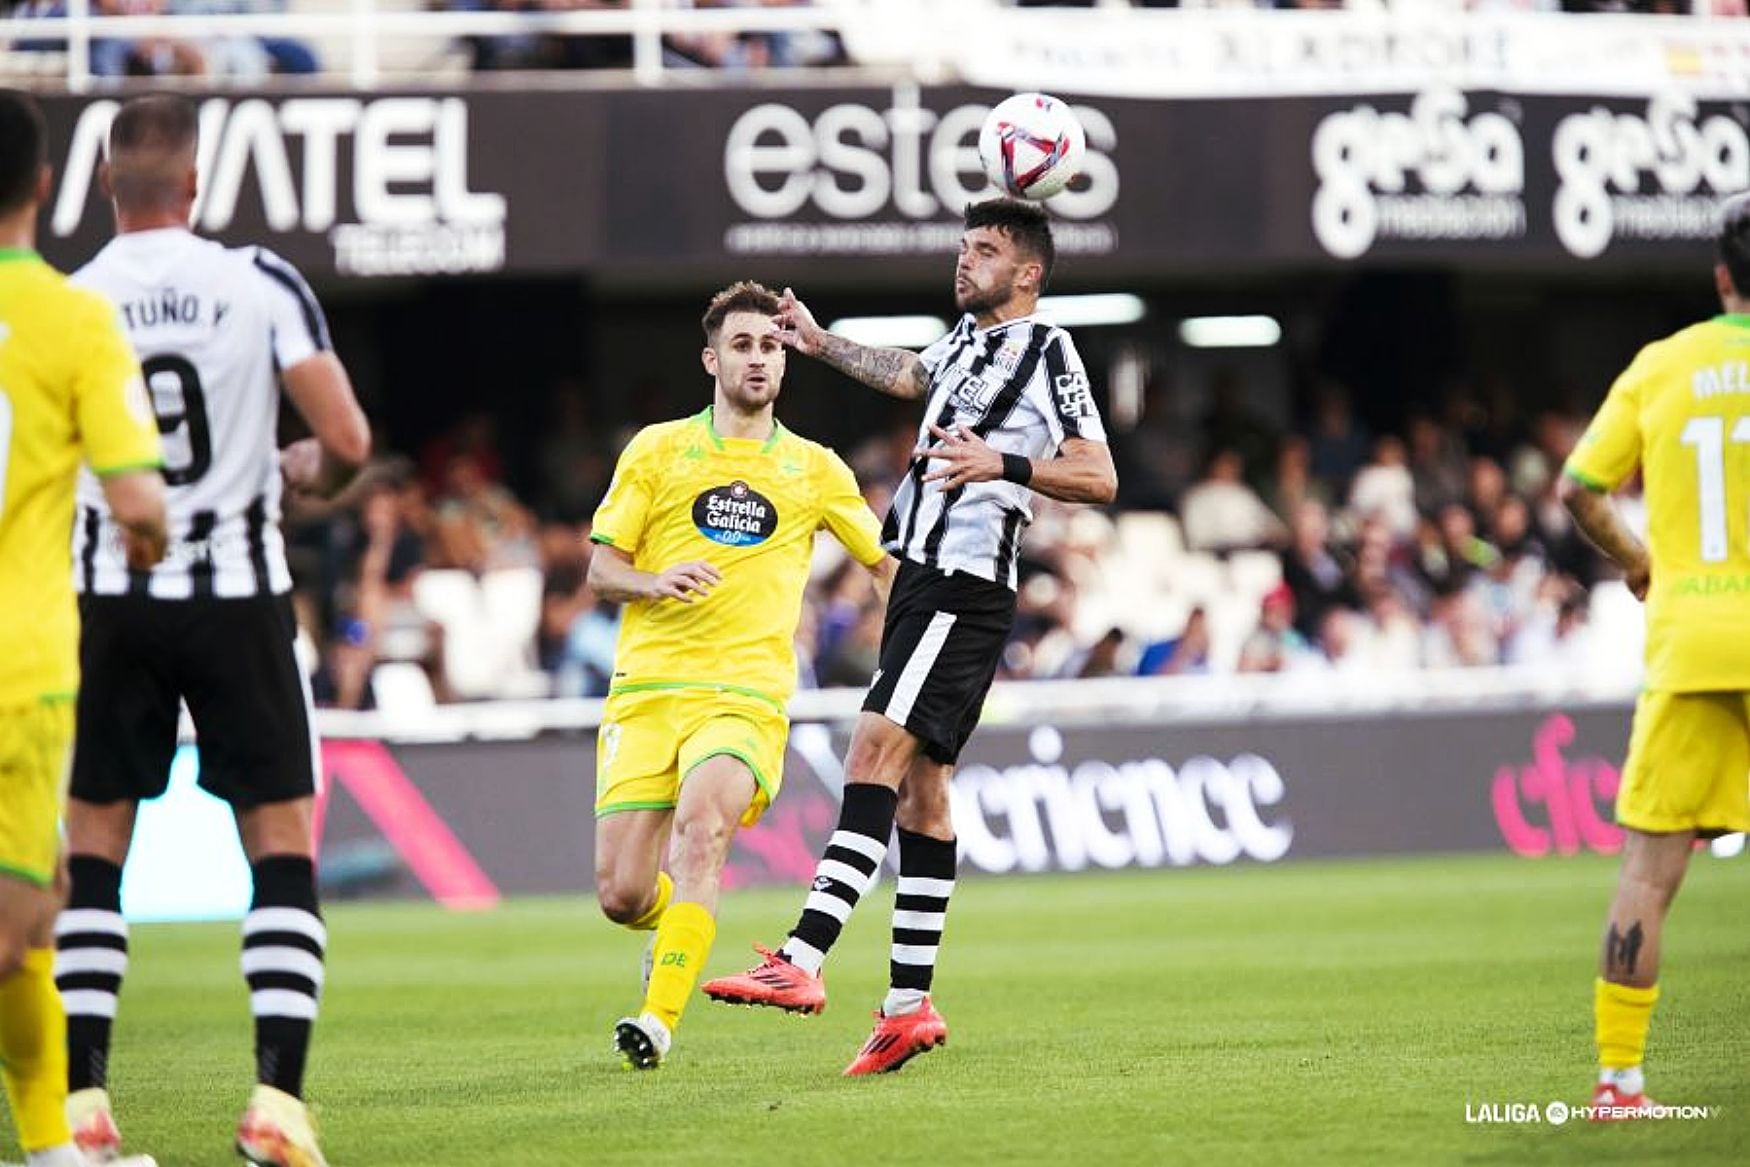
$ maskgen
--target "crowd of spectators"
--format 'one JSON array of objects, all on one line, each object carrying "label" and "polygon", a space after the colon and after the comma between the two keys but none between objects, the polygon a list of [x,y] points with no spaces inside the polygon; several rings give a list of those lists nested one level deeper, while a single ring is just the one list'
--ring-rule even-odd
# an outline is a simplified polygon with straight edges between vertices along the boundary
[{"label": "crowd of spectators", "polygon": [[[1305,424],[1280,431],[1245,409],[1219,376],[1211,407],[1195,424],[1168,426],[1144,413],[1137,426],[1113,436],[1122,494],[1110,511],[1062,506],[1040,498],[1022,553],[1019,616],[1000,676],[1013,679],[1247,672],[1356,672],[1534,663],[1581,669],[1587,661],[1591,588],[1609,574],[1556,499],[1557,477],[1584,419],[1553,408],[1527,418],[1488,416],[1471,396],[1457,393],[1442,412],[1415,413],[1401,432],[1371,433],[1353,417],[1340,385],[1322,386]],[[524,501],[507,488],[490,416],[467,416],[414,457],[376,462],[333,507],[289,518],[320,699],[349,708],[372,703],[372,671],[384,662],[422,670],[436,700],[494,695],[493,680],[463,682],[455,657],[508,651],[518,693],[597,697],[607,690],[619,613],[588,589],[588,521],[626,437],[592,424],[584,390],[561,389],[535,456],[537,484]],[[875,671],[882,612],[867,575],[824,541],[796,638],[802,687],[862,686]],[[897,425],[846,452],[878,514],[911,454],[913,430]],[[484,636],[456,626],[454,601],[425,602],[420,576],[467,581],[525,580],[507,626],[487,598],[461,616],[487,622]]]},{"label": "crowd of spectators", "polygon": [[[308,43],[292,37],[231,35],[210,35],[192,39],[165,37],[122,38],[102,37],[93,40],[90,47],[90,71],[97,77],[135,77],[168,76],[219,78],[240,82],[258,81],[275,74],[314,74],[321,70],[318,54]],[[95,16],[140,16],[173,15],[194,17],[288,11],[288,0],[90,0],[90,13]],[[67,15],[67,0],[25,0],[13,6],[11,14],[20,17],[59,17]],[[21,51],[65,52],[65,42],[45,38],[17,40],[12,47]]]}]

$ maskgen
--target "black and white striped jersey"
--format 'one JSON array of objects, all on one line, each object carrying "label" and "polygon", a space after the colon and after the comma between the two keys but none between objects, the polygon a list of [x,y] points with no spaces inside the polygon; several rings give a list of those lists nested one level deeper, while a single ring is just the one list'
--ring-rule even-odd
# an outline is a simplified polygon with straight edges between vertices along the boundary
[{"label": "black and white striped jersey", "polygon": [[952,331],[919,354],[931,380],[916,454],[896,493],[883,529],[884,547],[897,555],[946,572],[962,572],[1014,588],[1020,537],[1031,518],[1030,488],[1005,481],[975,483],[944,491],[940,482],[923,482],[932,465],[923,452],[937,443],[927,427],[932,423],[946,430],[965,424],[998,451],[1040,460],[1055,457],[1064,439],[1076,437],[1105,442],[1106,436],[1082,362],[1067,331],[1031,315],[979,330],[969,313]]},{"label": "black and white striped jersey", "polygon": [[261,247],[229,248],[179,228],[120,234],[73,277],[77,283],[98,290],[114,302],[141,362],[164,446],[170,543],[166,558],[148,574],[128,572],[119,529],[107,513],[100,485],[88,469],[82,473],[74,538],[75,583],[80,592],[100,595],[143,594],[162,599],[280,594],[292,587],[279,522],[281,485],[276,434],[280,400],[279,372],[332,347],[321,308],[297,269]]}]

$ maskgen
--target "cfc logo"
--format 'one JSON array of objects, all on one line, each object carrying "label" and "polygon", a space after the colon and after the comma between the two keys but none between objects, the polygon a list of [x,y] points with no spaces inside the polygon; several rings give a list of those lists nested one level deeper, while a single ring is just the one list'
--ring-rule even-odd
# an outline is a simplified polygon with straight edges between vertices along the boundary
[{"label": "cfc logo", "polygon": [[1312,163],[1320,183],[1311,209],[1315,234],[1327,253],[1351,260],[1365,254],[1380,237],[1420,240],[1509,239],[1525,234],[1524,151],[1519,128],[1504,113],[1484,111],[1468,116],[1467,98],[1453,89],[1430,89],[1416,96],[1408,113],[1382,112],[1367,104],[1325,116],[1315,129],[1311,144]]},{"label": "cfc logo", "polygon": [[[1599,107],[1563,118],[1552,137],[1553,160],[1560,183],[1552,206],[1556,234],[1569,252],[1584,259],[1599,256],[1617,237],[1656,240],[1709,237],[1713,232],[1717,197],[1750,186],[1750,139],[1742,122],[1724,114],[1700,117],[1694,98],[1674,93],[1651,98],[1644,117]],[[1642,193],[1650,178],[1653,190]]]}]

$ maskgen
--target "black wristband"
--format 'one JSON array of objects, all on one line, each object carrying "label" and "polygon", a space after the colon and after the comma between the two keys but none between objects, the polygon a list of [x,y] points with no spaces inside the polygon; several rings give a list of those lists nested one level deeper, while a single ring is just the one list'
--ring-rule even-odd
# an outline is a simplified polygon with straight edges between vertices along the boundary
[{"label": "black wristband", "polygon": [[1010,453],[1001,453],[1003,468],[1001,476],[1003,480],[1022,485],[1030,483],[1033,473],[1033,466],[1031,460],[1021,455]]}]

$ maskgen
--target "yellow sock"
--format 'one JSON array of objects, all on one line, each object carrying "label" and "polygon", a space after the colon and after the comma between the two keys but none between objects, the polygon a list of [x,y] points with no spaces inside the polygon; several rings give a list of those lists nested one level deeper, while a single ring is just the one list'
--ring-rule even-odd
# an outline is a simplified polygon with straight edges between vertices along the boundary
[{"label": "yellow sock", "polygon": [[657,930],[654,964],[643,1009],[661,1019],[672,1031],[676,1026],[704,965],[715,937],[716,928],[714,918],[702,905],[691,902],[677,902],[665,913]]},{"label": "yellow sock", "polygon": [[674,885],[672,878],[665,872],[659,871],[657,877],[657,895],[652,907],[643,915],[625,925],[630,930],[647,931],[656,929],[667,910],[673,897]]},{"label": "yellow sock", "polygon": [[0,984],[0,1062],[20,1144],[27,1153],[67,1144],[72,1139],[65,1112],[67,1074],[66,1017],[53,980],[54,950],[49,948],[28,949],[18,970]]},{"label": "yellow sock", "polygon": [[1606,1069],[1622,1069],[1642,1065],[1652,1012],[1659,994],[1658,985],[1642,988],[1617,984],[1598,978],[1595,983],[1595,1026],[1600,1065]]}]

